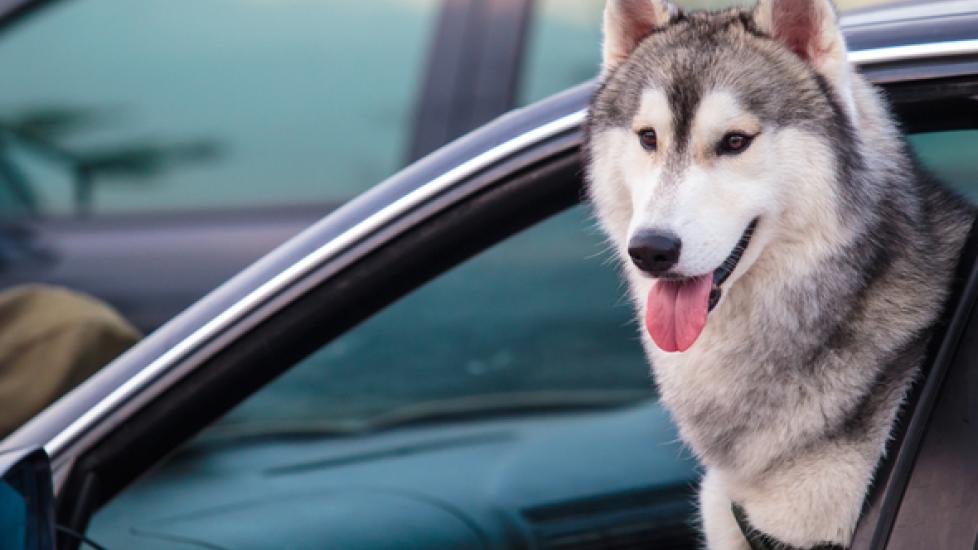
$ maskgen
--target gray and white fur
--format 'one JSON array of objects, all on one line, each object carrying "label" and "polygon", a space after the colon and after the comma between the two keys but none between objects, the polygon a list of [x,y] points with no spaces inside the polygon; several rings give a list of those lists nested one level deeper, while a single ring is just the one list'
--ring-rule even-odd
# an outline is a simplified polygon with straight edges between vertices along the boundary
[{"label": "gray and white fur", "polygon": [[[647,298],[660,279],[638,268],[629,258],[629,242],[640,230],[665,229],[682,240],[682,253],[668,278],[695,277],[719,268],[755,218],[757,229],[693,346],[683,352],[665,353],[643,329],[643,341],[663,403],[673,415],[682,438],[706,468],[699,495],[705,543],[713,550],[749,548],[730,505],[742,506],[752,527],[787,546],[798,548],[850,543],[868,487],[903,399],[920,367],[934,325],[944,305],[957,259],[973,218],[972,207],[922,174],[878,91],[851,67],[834,8],[829,0],[763,0],[751,9],[685,13],[664,0],[607,0],[602,86],[593,99],[587,124],[588,190],[599,221],[619,256],[640,319],[646,318]],[[751,136],[747,149],[724,155],[716,144],[732,132]],[[642,145],[639,134],[652,129],[657,139],[654,150]]]}]

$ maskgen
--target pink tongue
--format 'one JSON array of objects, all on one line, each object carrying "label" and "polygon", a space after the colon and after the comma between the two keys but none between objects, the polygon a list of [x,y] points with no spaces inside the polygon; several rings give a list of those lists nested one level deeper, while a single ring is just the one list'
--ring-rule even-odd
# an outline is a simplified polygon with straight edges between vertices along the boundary
[{"label": "pink tongue", "polygon": [[709,297],[712,287],[712,274],[678,282],[658,279],[653,285],[648,298],[646,321],[646,326],[653,340],[661,350],[668,352],[684,352],[690,348],[700,335],[706,323],[709,304]]}]

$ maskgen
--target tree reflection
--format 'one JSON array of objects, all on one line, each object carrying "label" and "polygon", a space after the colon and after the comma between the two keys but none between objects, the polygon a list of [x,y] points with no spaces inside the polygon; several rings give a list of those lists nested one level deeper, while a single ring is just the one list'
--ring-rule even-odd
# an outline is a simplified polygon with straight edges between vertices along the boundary
[{"label": "tree reflection", "polygon": [[87,215],[93,210],[96,186],[112,179],[129,182],[140,181],[146,183],[165,172],[185,166],[214,161],[223,154],[223,147],[213,139],[194,139],[159,141],[152,140],[130,141],[113,145],[88,148],[68,145],[70,139],[113,122],[116,112],[106,109],[55,106],[28,109],[6,116],[0,116],[0,183],[18,204],[9,210],[30,215],[38,214],[40,205],[34,188],[25,172],[18,164],[15,150],[27,150],[66,171],[72,180],[75,211],[79,215]]}]

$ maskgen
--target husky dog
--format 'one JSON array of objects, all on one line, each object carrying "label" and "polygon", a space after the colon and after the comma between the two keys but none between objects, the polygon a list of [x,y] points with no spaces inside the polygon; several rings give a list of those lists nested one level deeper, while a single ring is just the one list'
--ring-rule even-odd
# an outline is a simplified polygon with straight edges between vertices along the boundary
[{"label": "husky dog", "polygon": [[945,302],[957,259],[974,216],[970,205],[922,175],[878,92],[850,66],[834,8],[829,0],[762,0],[752,9],[684,13],[665,0],[609,0],[605,10],[602,85],[592,102],[587,125],[588,191],[601,225],[620,257],[640,319],[644,320],[643,340],[663,402],[676,420],[681,436],[705,467],[699,501],[706,544],[711,549],[845,547],[850,544],[868,487],[902,401],[923,360],[929,337]]}]

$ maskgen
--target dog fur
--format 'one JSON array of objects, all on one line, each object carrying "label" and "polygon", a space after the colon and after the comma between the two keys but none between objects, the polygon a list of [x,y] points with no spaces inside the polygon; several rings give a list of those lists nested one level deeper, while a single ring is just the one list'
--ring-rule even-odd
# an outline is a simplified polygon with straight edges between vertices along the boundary
[{"label": "dog fur", "polygon": [[[933,326],[944,305],[955,264],[974,215],[971,206],[927,177],[919,168],[878,91],[851,67],[834,8],[829,0],[763,0],[751,9],[684,13],[665,0],[607,0],[601,83],[589,110],[586,147],[589,194],[598,219],[618,255],[640,320],[646,318],[647,298],[656,281],[629,261],[628,244],[637,231],[663,227],[682,239],[682,253],[672,275],[689,278],[714,271],[728,257],[752,219],[760,222],[699,338],[685,353],[665,353],[643,329],[642,338],[663,403],[671,412],[685,441],[705,467],[699,497],[706,546],[716,550],[749,548],[731,510],[732,502],[743,508],[752,527],[792,548],[850,544],[868,487],[902,401],[923,360]],[[757,137],[738,155],[719,155],[715,143],[731,131]],[[654,152],[642,148],[637,133],[651,127],[659,140]]]}]

